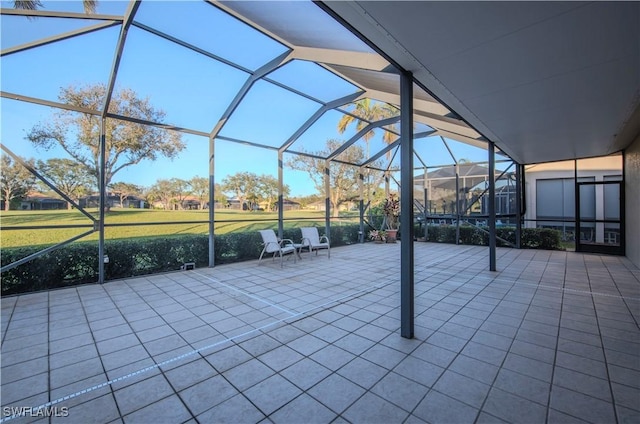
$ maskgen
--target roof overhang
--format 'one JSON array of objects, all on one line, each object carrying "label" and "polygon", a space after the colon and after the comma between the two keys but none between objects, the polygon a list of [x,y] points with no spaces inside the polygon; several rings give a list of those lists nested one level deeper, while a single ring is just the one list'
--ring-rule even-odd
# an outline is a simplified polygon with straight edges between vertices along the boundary
[{"label": "roof overhang", "polygon": [[640,2],[499,2],[327,1],[322,5],[366,39],[387,57],[413,74],[416,81],[512,158],[521,163],[531,163],[606,155],[622,150],[639,135],[640,125]]}]

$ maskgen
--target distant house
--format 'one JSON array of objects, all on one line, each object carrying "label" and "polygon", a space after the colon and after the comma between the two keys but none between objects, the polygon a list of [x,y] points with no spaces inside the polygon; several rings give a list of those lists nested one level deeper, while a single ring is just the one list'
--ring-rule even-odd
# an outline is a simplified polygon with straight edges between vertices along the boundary
[{"label": "distant house", "polygon": [[227,209],[231,206],[230,205],[228,201],[224,202],[220,202],[217,200],[215,200],[214,203],[214,209]]},{"label": "distant house", "polygon": [[67,209],[69,204],[64,200],[59,198],[52,197],[38,192],[31,192],[21,201],[20,208],[22,210],[54,210]]},{"label": "distant house", "polygon": [[[472,213],[486,213],[486,205],[481,202],[476,202],[484,184],[488,182],[489,169],[481,165],[470,163],[462,163],[456,166],[447,166],[428,172],[425,179],[424,174],[414,176],[414,198],[431,214],[451,214],[455,210],[457,196],[460,210],[464,211],[468,210]],[[506,209],[497,212],[500,213],[507,213]],[[457,187],[459,194],[455,196]],[[456,170],[458,178],[456,183]],[[501,172],[496,171],[496,176]]]},{"label": "distant house", "polygon": [[182,201],[182,209],[191,210],[207,209],[208,207],[208,202],[204,202],[204,205],[200,200],[200,199],[194,196],[186,196]]},{"label": "distant house", "polygon": [[[145,208],[145,200],[141,197],[133,195],[128,196],[123,200],[121,206],[120,196],[113,193],[107,193],[106,200],[108,207],[115,208],[123,207],[124,208]],[[79,205],[82,207],[99,207],[99,194],[93,194],[88,196],[84,197],[79,200]]]},{"label": "distant house", "polygon": [[300,210],[302,205],[298,202],[288,199],[283,199],[283,210]]},{"label": "distant house", "polygon": [[227,201],[227,208],[231,209],[240,210],[247,210],[247,206],[246,202],[242,204],[238,198],[228,198]]},{"label": "distant house", "polygon": [[[268,206],[267,202],[261,202],[258,204],[251,204],[248,202],[240,203],[239,199],[235,198],[228,198],[227,201],[227,205],[218,205],[216,202],[216,208],[220,208],[224,207],[229,209],[242,210],[250,210],[251,207],[254,210],[267,210]],[[294,201],[289,199],[283,199],[283,210],[299,210],[301,207],[300,203]],[[277,202],[270,204],[274,209],[272,210],[277,210]]]},{"label": "distant house", "polygon": [[201,203],[200,199],[194,196],[186,196],[180,200],[176,198],[169,199],[167,206],[161,201],[158,200],[151,203],[152,208],[157,209],[165,209],[165,205],[168,210],[194,210],[207,209],[210,202]]},{"label": "distant house", "polygon": [[[319,201],[311,203],[306,206],[306,209],[318,211],[325,211],[326,209],[326,205],[324,200],[320,201]],[[346,211],[350,210],[354,207],[355,203],[353,202],[345,202],[340,205],[338,209],[341,211]]]},{"label": "distant house", "polygon": [[[283,199],[283,211],[294,210],[299,210],[302,208],[301,207],[300,203],[289,199]],[[267,206],[267,202],[261,202],[260,207],[266,210]],[[272,204],[273,210],[277,210],[278,208],[278,203],[276,202]]]}]

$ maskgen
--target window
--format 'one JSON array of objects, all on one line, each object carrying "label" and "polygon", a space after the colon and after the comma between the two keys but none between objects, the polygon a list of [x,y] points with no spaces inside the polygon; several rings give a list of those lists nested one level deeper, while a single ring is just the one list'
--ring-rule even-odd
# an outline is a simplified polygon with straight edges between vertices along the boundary
[{"label": "window", "polygon": [[[546,219],[571,220],[575,219],[575,186],[573,178],[560,178],[556,179],[538,179],[536,185],[536,214],[538,219]],[[581,202],[580,209],[582,218],[595,219],[595,190],[594,186],[587,186],[581,186],[581,190],[580,194]],[[595,177],[583,177],[578,179],[579,182],[585,182],[594,181]]]}]

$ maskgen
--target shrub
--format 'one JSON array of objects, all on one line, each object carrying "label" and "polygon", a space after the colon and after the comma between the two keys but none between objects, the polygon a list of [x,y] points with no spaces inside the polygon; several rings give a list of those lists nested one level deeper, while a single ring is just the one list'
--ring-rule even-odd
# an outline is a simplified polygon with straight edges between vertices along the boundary
[{"label": "shrub", "polygon": [[[556,230],[544,228],[523,228],[521,235],[521,247],[525,248],[555,250],[561,250],[561,233]],[[460,244],[469,245],[489,245],[489,234],[475,227],[469,226],[461,226],[459,234]],[[456,243],[456,227],[452,225],[443,225],[439,226],[428,226],[427,241],[431,242],[448,243]],[[496,229],[496,236],[515,245],[516,240],[514,227],[501,227]],[[417,237],[423,237],[424,233],[424,229],[420,230],[418,226],[415,226],[415,233]],[[505,247],[510,245],[497,238],[497,246]]]},{"label": "shrub", "polygon": [[[149,274],[179,270],[184,263],[194,262],[197,267],[208,266],[209,239],[207,235],[181,235],[172,237],[138,238],[105,241],[105,253],[109,258],[109,263],[105,264],[105,279],[109,280]],[[56,288],[79,284],[96,282],[98,278],[98,246],[96,242],[76,242],[38,257],[22,265],[2,273],[2,295],[22,293]],[[214,236],[215,262],[221,264],[257,259],[262,249],[262,239],[258,232],[230,233]],[[331,246],[335,247],[358,242],[359,225],[331,226]],[[26,257],[41,250],[43,246],[2,249],[1,264],[4,266]],[[283,237],[299,242],[301,238],[300,229],[284,229]],[[324,234],[324,228],[319,228],[319,234]]]}]

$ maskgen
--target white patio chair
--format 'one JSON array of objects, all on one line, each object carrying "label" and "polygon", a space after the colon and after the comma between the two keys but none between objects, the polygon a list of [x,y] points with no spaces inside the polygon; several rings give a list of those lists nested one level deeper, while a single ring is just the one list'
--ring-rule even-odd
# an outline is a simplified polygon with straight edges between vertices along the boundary
[{"label": "white patio chair", "polygon": [[[276,255],[280,255],[281,267],[283,266],[283,256],[290,253],[296,253],[296,249],[292,240],[288,239],[278,240],[274,230],[260,230],[259,232],[262,238],[264,246],[259,259],[259,263],[265,253],[273,253],[273,260],[275,260]],[[296,255],[294,254],[294,264],[296,261]]]},{"label": "white patio chair", "polygon": [[301,227],[302,237],[301,249],[308,249],[310,253],[315,250],[317,256],[319,249],[327,249],[328,254],[328,258],[330,258],[330,244],[329,240],[327,236],[319,236],[318,229],[315,227]]}]

